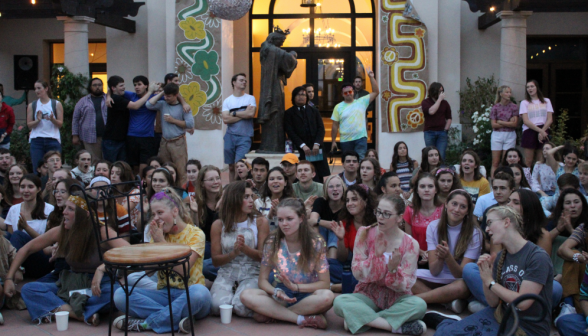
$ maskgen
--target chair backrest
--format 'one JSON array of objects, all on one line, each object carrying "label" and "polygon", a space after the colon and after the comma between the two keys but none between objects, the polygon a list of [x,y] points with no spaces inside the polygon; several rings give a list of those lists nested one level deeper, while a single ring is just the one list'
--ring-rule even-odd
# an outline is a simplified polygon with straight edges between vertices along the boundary
[{"label": "chair backrest", "polygon": [[[145,226],[145,216],[143,216],[143,201],[146,196],[145,189],[140,181],[130,181],[122,183],[84,189],[78,185],[72,185],[70,189],[70,195],[77,195],[84,198],[88,204],[90,215],[101,260],[104,251],[102,247],[104,243],[112,240],[121,238],[133,243],[141,243],[143,238],[143,229]],[[112,235],[109,230],[105,230],[105,236],[102,235],[102,229],[105,225],[111,228],[117,235]],[[132,202],[137,204],[131,207]],[[119,189],[128,191],[119,191]]]},{"label": "chair backrest", "polygon": [[[547,304],[543,298],[535,294],[525,294],[520,296],[510,303],[504,313],[502,321],[497,336],[513,336],[516,332],[519,327],[520,319],[528,322],[540,322],[544,321],[547,315],[549,309]],[[519,319],[518,310],[515,308],[518,304],[527,300],[533,300],[539,303],[541,307],[540,315],[536,316],[526,316]],[[512,314],[514,322],[509,331],[505,331],[508,321]]]}]

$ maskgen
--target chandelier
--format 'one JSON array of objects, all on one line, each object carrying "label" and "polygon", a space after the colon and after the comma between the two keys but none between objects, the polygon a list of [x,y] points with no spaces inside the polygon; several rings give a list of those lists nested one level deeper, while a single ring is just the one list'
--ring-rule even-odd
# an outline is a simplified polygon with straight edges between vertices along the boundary
[{"label": "chandelier", "polygon": [[[335,34],[335,30],[331,28],[327,28],[324,32],[321,27],[314,30],[314,36],[315,46],[317,43],[319,47],[340,47],[340,44],[336,43]],[[310,41],[310,37],[311,29],[307,28],[302,30],[303,44],[309,45]]]}]

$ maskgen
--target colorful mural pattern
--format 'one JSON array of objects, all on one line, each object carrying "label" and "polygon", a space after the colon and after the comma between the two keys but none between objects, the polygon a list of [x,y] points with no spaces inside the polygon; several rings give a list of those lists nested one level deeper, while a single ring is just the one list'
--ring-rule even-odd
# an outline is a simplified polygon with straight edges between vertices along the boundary
[{"label": "colorful mural pattern", "polygon": [[222,129],[221,107],[222,91],[220,76],[220,51],[221,29],[220,20],[211,13],[206,0],[181,0],[176,2],[178,25],[176,36],[177,45],[176,50],[177,56],[175,64],[175,69],[180,78],[180,92],[192,109],[192,113],[195,119],[195,129],[202,130]]},{"label": "colorful mural pattern", "polygon": [[410,0],[381,0],[381,29],[380,52],[382,63],[381,74],[382,82],[381,89],[383,93],[380,97],[382,105],[382,130],[386,132],[410,132],[423,131],[424,123],[424,117],[420,103],[426,98],[428,77],[426,45],[427,28],[421,21]]}]

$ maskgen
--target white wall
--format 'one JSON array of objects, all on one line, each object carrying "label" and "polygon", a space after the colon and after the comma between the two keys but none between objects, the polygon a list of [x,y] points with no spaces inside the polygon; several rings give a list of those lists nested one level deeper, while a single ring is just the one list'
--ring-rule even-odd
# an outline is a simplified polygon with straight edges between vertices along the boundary
[{"label": "white wall", "polygon": [[[23,95],[23,91],[14,91],[14,68],[13,55],[37,55],[39,58],[39,78],[48,80],[50,76],[50,51],[49,42],[63,42],[64,37],[63,26],[63,22],[53,19],[24,19],[12,20],[2,19],[0,22],[0,43],[0,81],[4,86],[6,96],[17,98]],[[105,27],[94,24],[89,24],[89,39],[99,39],[104,40],[106,37]],[[17,123],[25,122],[26,118],[26,114],[25,103],[14,107]],[[30,101],[35,98],[34,92],[30,91],[28,96]]]}]

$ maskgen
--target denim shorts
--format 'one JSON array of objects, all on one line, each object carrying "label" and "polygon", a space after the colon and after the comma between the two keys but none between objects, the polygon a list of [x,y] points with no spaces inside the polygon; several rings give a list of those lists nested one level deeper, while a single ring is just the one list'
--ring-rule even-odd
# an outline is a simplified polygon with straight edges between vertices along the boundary
[{"label": "denim shorts", "polygon": [[224,164],[234,164],[245,157],[246,154],[250,151],[251,147],[252,141],[250,137],[237,135],[226,133],[224,137]]},{"label": "denim shorts", "polygon": [[289,307],[300,302],[300,301],[313,294],[311,293],[304,293],[291,291],[291,290],[281,283],[278,283],[276,287],[277,288],[282,289],[288,297],[292,298],[296,298],[297,301],[293,303],[287,303],[286,307]]}]

